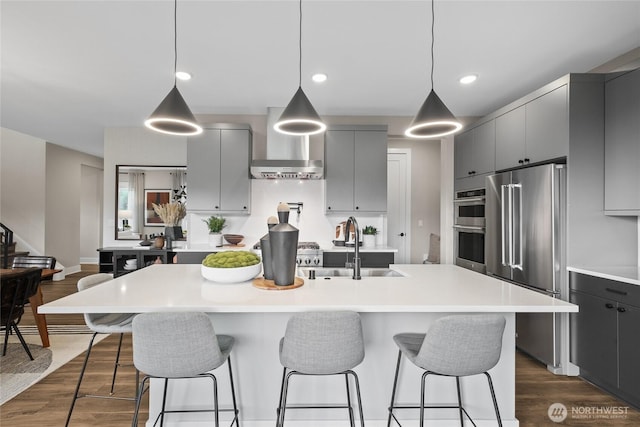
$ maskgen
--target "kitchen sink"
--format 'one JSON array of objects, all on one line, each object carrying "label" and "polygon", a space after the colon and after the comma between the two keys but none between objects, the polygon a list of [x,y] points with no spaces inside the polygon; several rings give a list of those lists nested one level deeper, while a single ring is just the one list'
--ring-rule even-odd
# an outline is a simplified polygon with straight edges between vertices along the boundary
[{"label": "kitchen sink", "polygon": [[[300,268],[299,270],[305,278],[310,278],[310,271],[315,271],[315,278],[333,278],[331,277],[350,278],[353,276],[353,270],[345,268]],[[404,275],[397,271],[386,268],[362,268],[360,273],[361,277],[404,277]]]}]

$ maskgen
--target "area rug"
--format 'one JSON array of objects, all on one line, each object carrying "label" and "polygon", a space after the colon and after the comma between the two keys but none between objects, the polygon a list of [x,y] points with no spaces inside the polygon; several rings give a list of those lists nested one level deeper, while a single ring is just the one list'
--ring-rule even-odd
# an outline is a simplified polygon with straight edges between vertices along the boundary
[{"label": "area rug", "polygon": [[50,349],[34,344],[28,344],[30,350],[35,360],[31,361],[20,343],[9,343],[6,355],[0,358],[0,402],[4,402],[11,397],[23,390],[41,377],[42,373],[46,371],[51,364],[52,360],[52,353]]}]

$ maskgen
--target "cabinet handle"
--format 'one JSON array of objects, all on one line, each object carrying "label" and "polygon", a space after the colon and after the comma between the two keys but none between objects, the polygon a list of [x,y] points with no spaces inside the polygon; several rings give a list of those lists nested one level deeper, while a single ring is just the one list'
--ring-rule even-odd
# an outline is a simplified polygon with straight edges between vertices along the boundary
[{"label": "cabinet handle", "polygon": [[219,206],[215,206],[215,209],[219,209]]},{"label": "cabinet handle", "polygon": [[614,308],[614,305],[610,303],[606,303],[605,306],[607,309],[611,309]]},{"label": "cabinet handle", "polygon": [[519,164],[523,164],[524,162],[524,160],[520,159],[518,161]]},{"label": "cabinet handle", "polygon": [[400,237],[404,237],[405,235],[405,233],[403,232],[399,234]]},{"label": "cabinet handle", "polygon": [[245,210],[248,208],[245,206],[243,206],[243,209]]},{"label": "cabinet handle", "polygon": [[524,162],[529,163],[530,161],[530,159],[529,158],[525,158],[524,161]]},{"label": "cabinet handle", "polygon": [[627,294],[627,292],[626,291],[622,291],[615,289],[610,288],[606,288],[606,291],[609,292],[614,293],[619,295],[623,295],[626,296]]},{"label": "cabinet handle", "polygon": [[359,206],[356,206],[355,209],[358,210],[359,210]]},{"label": "cabinet handle", "polygon": [[626,312],[626,308],[624,307],[618,307],[617,310],[618,312],[622,313]]},{"label": "cabinet handle", "polygon": [[331,210],[331,207],[329,206],[326,208],[329,210]]}]

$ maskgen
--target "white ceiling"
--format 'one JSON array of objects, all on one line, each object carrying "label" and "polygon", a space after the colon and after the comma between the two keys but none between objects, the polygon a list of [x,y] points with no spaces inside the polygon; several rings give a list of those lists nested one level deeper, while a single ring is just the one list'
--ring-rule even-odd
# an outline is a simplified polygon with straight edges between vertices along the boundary
[{"label": "white ceiling", "polygon": [[[1,126],[102,157],[104,127],[140,126],[173,85],[173,1],[17,1],[1,0]],[[567,73],[587,71],[640,46],[640,1],[440,1],[436,1],[435,89],[453,113],[459,117],[483,115]],[[320,115],[367,115],[414,116],[429,91],[430,2],[426,1],[344,1],[304,0],[302,86]],[[178,5],[178,68],[192,73],[194,79],[177,85],[195,114],[265,114],[268,106],[285,106],[298,86],[298,1],[257,1],[179,0]],[[477,73],[480,79],[472,86],[462,87],[456,80],[466,73]],[[320,86],[310,80],[314,72],[326,72],[330,79]]]}]

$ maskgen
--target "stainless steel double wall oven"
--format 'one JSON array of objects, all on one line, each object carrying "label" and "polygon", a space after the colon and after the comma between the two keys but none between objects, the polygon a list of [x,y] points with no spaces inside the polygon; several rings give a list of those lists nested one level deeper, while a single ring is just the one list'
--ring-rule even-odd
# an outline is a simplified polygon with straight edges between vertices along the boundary
[{"label": "stainless steel double wall oven", "polygon": [[456,192],[454,201],[455,217],[454,227],[455,237],[456,265],[483,273],[486,273],[485,260],[485,228],[486,224],[485,215],[485,197],[486,191],[484,187],[480,189],[470,190]]}]

